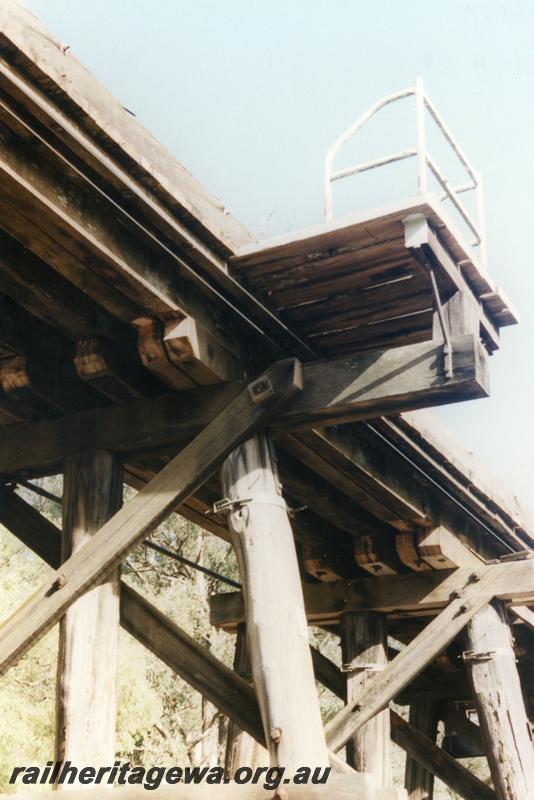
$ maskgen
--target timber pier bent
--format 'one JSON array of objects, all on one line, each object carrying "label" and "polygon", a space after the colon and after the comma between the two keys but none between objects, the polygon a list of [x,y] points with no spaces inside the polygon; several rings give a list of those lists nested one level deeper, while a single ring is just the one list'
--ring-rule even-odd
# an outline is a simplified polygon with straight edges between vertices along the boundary
[{"label": "timber pier bent", "polygon": [[[256,758],[294,773],[302,764],[339,771],[325,787],[290,786],[288,799],[431,800],[435,775],[466,800],[528,800],[533,792],[534,630],[534,519],[474,461],[437,431],[424,408],[488,396],[490,356],[500,350],[500,328],[518,323],[516,311],[488,273],[481,179],[417,79],[415,86],[379,101],[333,144],[325,163],[325,220],[315,226],[260,242],[181,166],[37,20],[14,0],[0,0],[0,522],[55,570],[41,588],[0,627],[0,674],[5,674],[56,622],[60,624],[55,758],[86,763],[113,763],[116,707],[115,666],[120,625],[230,718],[227,770]],[[236,667],[232,671],[120,578],[120,564],[132,549],[175,512],[235,546],[242,588],[211,596],[211,623],[236,637]],[[418,137],[412,149],[351,167],[335,168],[339,150],[384,104],[415,101]],[[336,217],[332,195],[337,181],[408,158],[417,164],[417,192],[385,206]],[[62,532],[21,497],[16,487],[55,473],[64,475]],[[429,114],[467,172],[467,183],[454,187],[427,152],[425,128]],[[175,787],[157,790],[163,798],[273,797],[260,787]],[[487,761],[491,781],[484,782],[465,767],[437,737],[438,724]],[[341,668],[309,645],[308,625],[320,626],[340,638]],[[324,727],[315,682],[325,684],[345,705]],[[405,790],[391,786],[391,741],[407,752]],[[471,190],[477,198],[474,216],[463,198]],[[123,506],[124,483],[138,492]],[[131,787],[120,790],[129,800],[144,792]]]}]

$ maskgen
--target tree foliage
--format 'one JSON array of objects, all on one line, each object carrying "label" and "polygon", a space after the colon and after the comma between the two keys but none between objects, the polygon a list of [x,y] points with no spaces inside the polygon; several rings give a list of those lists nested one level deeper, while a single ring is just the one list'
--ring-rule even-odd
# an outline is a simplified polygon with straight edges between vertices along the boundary
[{"label": "tree foliage", "polygon": [[[166,764],[207,766],[223,763],[227,722],[217,710],[128,634],[121,629],[119,644],[118,716],[117,721],[117,758],[147,767]],[[0,681],[0,792],[13,791],[7,782],[14,766],[43,764],[54,755],[54,713],[57,652],[57,625]],[[228,590],[224,584],[141,544],[129,556],[122,566],[122,578],[231,668],[233,659],[233,637],[209,626],[208,599],[212,592]],[[43,581],[51,569],[0,525],[0,620],[6,619]],[[150,538],[163,546],[234,580],[240,580],[237,563],[230,546],[176,515],[172,515]],[[61,525],[61,505],[25,490],[19,490],[23,497],[57,525]],[[337,638],[319,629],[311,628],[311,642],[336,663],[341,663]],[[327,721],[341,708],[341,701],[322,686],[318,685],[323,718]],[[395,783],[402,786],[404,774],[404,753],[393,747],[393,768]],[[40,482],[47,490],[61,495],[61,479],[51,477]],[[457,796],[438,782],[435,800],[448,800]],[[127,489],[124,496],[126,500],[134,493]],[[481,765],[472,763],[471,767],[480,771]]]}]

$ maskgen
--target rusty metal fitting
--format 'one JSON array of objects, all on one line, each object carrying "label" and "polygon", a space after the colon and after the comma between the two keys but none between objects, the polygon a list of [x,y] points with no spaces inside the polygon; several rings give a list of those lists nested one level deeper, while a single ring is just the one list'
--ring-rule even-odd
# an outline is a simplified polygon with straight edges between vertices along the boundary
[{"label": "rusty metal fitting", "polygon": [[279,727],[275,727],[271,729],[270,733],[270,737],[274,744],[279,744],[282,735],[282,731]]}]

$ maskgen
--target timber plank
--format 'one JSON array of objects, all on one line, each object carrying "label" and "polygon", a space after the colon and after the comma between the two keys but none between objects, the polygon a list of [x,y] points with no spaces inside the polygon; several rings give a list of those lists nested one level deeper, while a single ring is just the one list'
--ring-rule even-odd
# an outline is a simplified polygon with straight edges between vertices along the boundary
[{"label": "timber plank", "polygon": [[500,564],[492,573],[486,573],[475,582],[469,580],[460,588],[460,597],[451,600],[435,619],[430,622],[395,658],[392,662],[360,691],[344,709],[339,712],[326,726],[327,741],[330,748],[336,751],[343,747],[352,735],[386,705],[426,667],[452,640],[478,612],[486,606],[499,590],[499,582],[507,567]]},{"label": "timber plank", "polygon": [[61,616],[74,600],[117,565],[125,555],[170,513],[178,504],[186,499],[209,477],[225,457],[238,443],[251,434],[274,414],[279,406],[300,390],[301,379],[298,361],[285,361],[274,365],[255,386],[260,387],[271,386],[272,394],[266,401],[257,403],[253,400],[254,384],[240,395],[146,486],[61,567],[61,572],[56,574],[17,612],[0,628],[0,671],[4,672],[30,648]]},{"label": "timber plank", "polygon": [[[455,378],[449,380],[444,377],[442,347],[431,342],[416,347],[382,352],[325,363],[321,362],[303,365],[305,390],[284,408],[273,423],[279,430],[330,425],[349,420],[368,419],[401,407],[415,408],[430,403],[448,402],[474,396],[483,396],[486,392],[485,356],[480,345],[471,337],[462,337],[454,342],[458,359]],[[93,412],[77,417],[66,417],[53,423],[35,423],[36,427],[19,426],[16,435],[8,429],[0,431],[0,474],[12,475],[21,470],[52,471],[65,454],[84,443],[100,448],[120,452],[153,451],[166,445],[180,444],[191,439],[227,401],[236,396],[243,384],[232,384],[202,388],[176,396]]]},{"label": "timber plank", "polygon": [[461,796],[467,800],[497,800],[495,792],[465,767],[434,744],[430,738],[416,728],[410,725],[399,715],[391,711],[391,732],[393,741],[404,750],[425,770],[433,774]]},{"label": "timber plank", "polygon": [[[396,788],[376,788],[365,774],[352,773],[348,775],[330,775],[326,786],[302,785],[290,785],[291,799],[306,800],[403,800],[404,794]],[[273,800],[273,788],[267,789],[263,788],[260,781],[259,785],[247,784],[237,784],[232,781],[227,784],[201,784],[193,787],[181,784],[170,787],[162,784],[155,795],[162,800],[235,800]],[[96,800],[102,796],[102,788],[95,789],[85,786],[83,790],[74,790],[70,787],[73,800]],[[143,786],[137,787],[128,786],[120,788],[121,800],[139,800],[146,797],[146,790]],[[20,792],[20,800],[53,800],[53,793],[45,791]]]},{"label": "timber plank", "polygon": [[[420,614],[433,615],[446,607],[452,595],[470,584],[470,578],[475,570],[468,569],[445,570],[397,575],[385,575],[378,580],[370,577],[332,583],[305,584],[303,588],[306,612],[309,624],[320,625],[336,624],[343,612],[371,610],[386,613],[392,616],[416,613]],[[534,563],[527,561],[507,564],[503,573],[501,564],[476,567],[476,575],[494,577],[495,595],[516,605],[534,603]],[[215,594],[210,598],[211,620],[215,626],[231,630],[244,620],[244,608],[241,592],[232,592],[225,594]]]},{"label": "timber plank", "polygon": [[75,118],[80,128],[116,155],[118,161],[128,167],[148,188],[161,196],[172,206],[182,211],[182,216],[195,221],[197,227],[209,241],[216,242],[223,251],[231,250],[237,245],[251,240],[251,235],[225,208],[222,202],[205,190],[184,167],[165,150],[82,65],[70,52],[66,57],[60,44],[31,12],[11,0],[3,0],[0,9],[2,38],[5,46],[4,55],[20,65],[39,87],[43,87],[59,106],[68,107],[70,116]]}]

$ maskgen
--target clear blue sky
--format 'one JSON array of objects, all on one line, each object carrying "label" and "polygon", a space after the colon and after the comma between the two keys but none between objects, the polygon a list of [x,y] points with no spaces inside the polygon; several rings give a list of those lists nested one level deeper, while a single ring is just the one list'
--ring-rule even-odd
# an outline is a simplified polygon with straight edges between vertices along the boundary
[{"label": "clear blue sky", "polygon": [[[435,411],[522,501],[534,507],[534,307],[534,6],[532,0],[404,0],[351,0],[271,0],[263,2],[252,0],[25,0],[27,4],[94,74],[211,190],[251,229],[274,234],[322,221],[322,162],[329,143],[379,97],[413,84],[416,75],[422,75],[428,92],[485,181],[490,272],[522,313],[522,326],[503,331],[503,348],[491,360],[492,397]],[[378,156],[414,142],[399,129],[410,120],[399,111],[399,117],[384,117],[384,126],[363,140],[362,158]],[[383,176],[376,185],[363,176],[344,208],[363,207],[392,186]],[[388,173],[396,192],[408,173]]]}]

